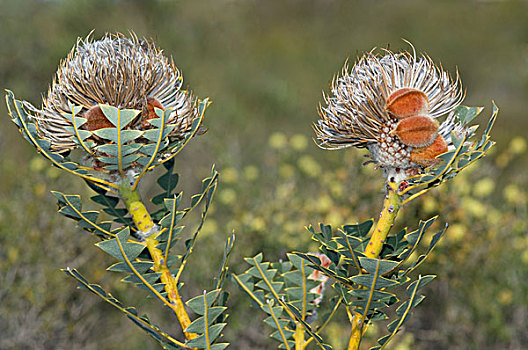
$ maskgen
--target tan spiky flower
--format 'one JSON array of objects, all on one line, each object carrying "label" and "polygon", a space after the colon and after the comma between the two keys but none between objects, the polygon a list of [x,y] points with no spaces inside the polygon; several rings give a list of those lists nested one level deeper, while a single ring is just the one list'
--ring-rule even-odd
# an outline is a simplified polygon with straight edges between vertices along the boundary
[{"label": "tan spiky flower", "polygon": [[[453,131],[462,132],[462,126],[454,116],[454,110],[462,101],[464,97],[458,74],[454,79],[426,55],[417,56],[406,51],[395,53],[389,50],[373,51],[360,57],[350,70],[346,63],[341,76],[333,81],[331,94],[325,97],[326,106],[320,106],[319,113],[321,118],[314,125],[319,147],[327,149],[338,149],[352,146],[369,149],[373,162],[384,169],[388,178],[401,179],[437,162],[437,156],[447,151],[450,141],[449,134]],[[440,123],[436,119],[445,116],[444,122]]]},{"label": "tan spiky flower", "polygon": [[[25,106],[34,113],[39,135],[51,143],[50,149],[55,152],[64,152],[80,147],[70,120],[64,115],[73,113],[72,106],[82,106],[81,110],[76,116],[88,119],[79,129],[91,132],[113,126],[105,116],[98,104],[105,104],[121,109],[134,109],[142,112],[126,125],[124,129],[143,130],[153,128],[148,121],[156,117],[155,108],[172,110],[165,123],[174,126],[169,135],[172,139],[183,136],[190,130],[191,122],[199,115],[193,95],[182,89],[182,76],[172,60],[163,55],[162,51],[151,42],[139,39],[133,34],[129,38],[119,34],[106,34],[101,40],[93,40],[90,35],[85,39],[80,38],[67,57],[61,61],[56,76],[43,100],[42,108],[38,109],[26,102]],[[89,139],[97,144],[106,143],[96,136]]]}]

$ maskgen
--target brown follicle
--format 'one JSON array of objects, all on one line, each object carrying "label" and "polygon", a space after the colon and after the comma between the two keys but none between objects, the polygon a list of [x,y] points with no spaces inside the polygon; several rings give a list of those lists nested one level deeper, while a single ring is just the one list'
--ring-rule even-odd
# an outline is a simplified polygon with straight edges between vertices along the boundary
[{"label": "brown follicle", "polygon": [[93,131],[98,130],[104,128],[109,128],[114,127],[112,123],[106,118],[102,110],[99,105],[98,105],[91,108],[84,114],[84,118],[88,120],[83,126],[86,130]]},{"label": "brown follicle", "polygon": [[417,115],[419,116],[413,116],[400,120],[393,132],[404,144],[413,147],[425,147],[431,145],[435,140],[438,134],[439,125],[437,121],[427,116]]},{"label": "brown follicle", "polygon": [[429,102],[425,93],[417,89],[411,88],[401,88],[392,93],[388,98],[385,105],[385,110],[389,112],[391,116],[401,119],[413,116],[427,114],[429,110]]},{"label": "brown follicle", "polygon": [[448,147],[446,142],[441,135],[437,135],[433,143],[426,147],[411,149],[410,158],[411,161],[418,164],[422,166],[430,166],[438,163],[441,159],[435,158],[439,155],[444,153],[448,151]]},{"label": "brown follicle", "polygon": [[155,118],[159,118],[155,111],[155,108],[158,108],[164,110],[166,109],[163,106],[160,101],[153,97],[147,97],[147,113],[146,117],[142,117],[141,127],[146,128],[151,125],[148,121]]}]

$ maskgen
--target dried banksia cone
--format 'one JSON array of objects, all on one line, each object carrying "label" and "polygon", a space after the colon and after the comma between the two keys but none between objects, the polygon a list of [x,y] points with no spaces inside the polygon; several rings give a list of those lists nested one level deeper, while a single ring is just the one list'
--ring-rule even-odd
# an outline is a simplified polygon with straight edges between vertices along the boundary
[{"label": "dried banksia cone", "polygon": [[[387,50],[373,51],[359,58],[351,69],[345,64],[342,75],[333,80],[330,94],[325,96],[325,105],[319,108],[320,119],[314,125],[319,147],[327,149],[338,149],[352,146],[362,148],[368,148],[373,162],[384,169],[387,177],[397,180],[422,171],[424,167],[434,164],[440,150],[447,151],[446,147],[440,147],[440,138],[446,146],[451,142],[449,136],[452,131],[462,133],[462,126],[454,116],[454,111],[464,98],[458,74],[454,79],[426,55],[419,56],[405,51],[398,53]],[[437,119],[445,116],[444,122],[438,123]]]},{"label": "dried banksia cone", "polygon": [[[101,40],[94,40],[89,36],[85,39],[79,39],[69,54],[60,64],[40,110],[26,101],[22,106],[28,113],[28,120],[36,125],[36,138],[42,139],[47,151],[60,155],[58,159],[78,147],[88,153],[88,161],[84,161],[83,167],[112,175],[130,170],[141,174],[175,155],[198,130],[208,101],[198,101],[190,92],[182,89],[183,80],[180,72],[171,59],[167,58],[155,44],[145,39],[139,39],[133,34],[129,38],[119,34],[106,34]],[[41,143],[34,141],[38,148]],[[16,109],[19,114],[24,111]]]}]

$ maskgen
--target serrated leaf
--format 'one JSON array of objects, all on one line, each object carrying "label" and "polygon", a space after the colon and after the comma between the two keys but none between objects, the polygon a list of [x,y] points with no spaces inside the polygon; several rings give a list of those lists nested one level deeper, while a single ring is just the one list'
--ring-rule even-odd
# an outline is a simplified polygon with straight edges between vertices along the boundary
[{"label": "serrated leaf", "polygon": [[365,269],[370,275],[376,273],[379,275],[383,275],[391,270],[398,265],[398,262],[388,260],[368,258],[366,257],[359,257],[361,267]]},{"label": "serrated leaf", "polygon": [[481,112],[483,108],[481,107],[475,107],[459,106],[455,108],[455,113],[458,118],[462,123],[464,125],[468,124],[470,122]]},{"label": "serrated leaf", "polygon": [[417,281],[415,281],[408,286],[407,290],[407,294],[410,299],[404,302],[396,309],[396,314],[400,317],[389,324],[388,327],[390,334],[379,339],[378,342],[381,346],[376,348],[382,350],[389,342],[408,319],[413,308],[417,306],[424,298],[424,296],[417,294],[418,290],[426,284],[430,282],[435,276],[426,276],[422,277],[420,276]]},{"label": "serrated leaf", "polygon": [[201,335],[187,342],[187,346],[194,348],[200,348],[205,349],[217,339],[220,335],[222,331],[226,324],[224,323],[220,323],[218,324],[212,325],[212,326],[208,328],[208,337],[209,343],[207,344],[205,335]]},{"label": "serrated leaf", "polygon": [[407,275],[411,272],[415,270],[424,261],[434,248],[439,241],[442,236],[445,232],[447,228],[447,224],[443,229],[434,235],[431,240],[428,248],[426,252],[418,257],[418,259],[405,271],[403,275]]},{"label": "serrated leaf", "polygon": [[360,224],[352,225],[347,225],[343,226],[343,232],[347,235],[353,236],[356,237],[366,237],[370,231],[374,223],[374,219],[370,219]]},{"label": "serrated leaf", "polygon": [[162,344],[168,344],[176,349],[185,349],[187,348],[185,344],[173,338],[157,326],[151,323],[147,316],[138,317],[137,311],[132,307],[126,307],[122,305],[120,301],[107,292],[101,287],[95,284],[91,284],[75,269],[68,269],[70,268],[61,270],[78,281],[77,282],[85,289],[95,294],[108,303],[125,314],[132,321],[156,340]]},{"label": "serrated leaf", "polygon": [[[161,275],[161,273],[149,272],[151,273],[142,273],[141,275],[143,279],[140,279],[137,275],[133,274],[129,275],[122,279],[122,281],[126,283],[140,284],[145,284],[145,280],[147,284],[154,285],[159,279]],[[162,289],[163,287],[159,288]]]},{"label": "serrated leaf", "polygon": [[130,123],[141,111],[137,110],[129,109],[119,109],[113,106],[108,105],[104,104],[99,104],[100,107],[103,113],[107,120],[111,122],[116,128],[122,129]]},{"label": "serrated leaf", "polygon": [[399,257],[401,260],[405,260],[412,254],[419,244],[424,236],[425,231],[432,225],[437,218],[436,216],[426,221],[420,220],[418,229],[405,235],[405,238],[410,248],[403,252]]},{"label": "serrated leaf", "polygon": [[[218,306],[214,307],[207,307],[207,324],[212,325],[216,320],[227,308],[223,306]],[[203,315],[192,322],[184,331],[188,333],[203,333],[205,325],[204,320],[205,320]]]},{"label": "serrated leaf", "polygon": [[192,311],[199,315],[204,315],[205,311],[205,307],[210,308],[212,305],[220,290],[214,290],[207,293],[206,296],[207,301],[207,305],[205,304],[204,295],[200,295],[187,301],[186,304]]},{"label": "serrated leaf", "polygon": [[284,283],[283,282],[271,281],[260,281],[255,284],[255,286],[265,291],[272,292],[272,288],[275,292],[279,293],[282,289],[284,285]]},{"label": "serrated leaf", "polygon": [[[374,281],[373,275],[357,275],[350,278],[350,280],[359,285],[367,288],[371,288]],[[390,280],[380,276],[375,280],[375,288],[378,289],[394,287],[400,283],[398,281]]]},{"label": "serrated leaf", "polygon": [[115,128],[103,128],[93,131],[94,134],[99,137],[113,142],[119,145],[122,145],[136,139],[141,136],[143,132],[139,130],[121,130],[119,131]]},{"label": "serrated leaf", "polygon": [[[147,271],[153,267],[154,263],[149,261],[136,261],[131,263],[134,268],[140,273],[143,274]],[[128,264],[124,262],[119,262],[114,264],[107,268],[108,271],[119,272],[131,273],[133,272]]]},{"label": "serrated leaf", "polygon": [[130,231],[128,227],[126,227],[118,233],[116,238],[111,239],[97,243],[96,246],[97,246],[108,254],[119,260],[127,260],[131,261],[137,258],[141,252],[145,249],[145,245],[138,243],[127,242],[130,235]]},{"label": "serrated leaf", "polygon": [[173,198],[173,192],[177,185],[178,184],[179,176],[177,173],[173,175],[174,164],[174,160],[171,160],[163,164],[168,171],[156,180],[158,184],[164,191],[160,194],[156,196],[152,199],[152,202],[157,205],[163,204],[165,198]]}]

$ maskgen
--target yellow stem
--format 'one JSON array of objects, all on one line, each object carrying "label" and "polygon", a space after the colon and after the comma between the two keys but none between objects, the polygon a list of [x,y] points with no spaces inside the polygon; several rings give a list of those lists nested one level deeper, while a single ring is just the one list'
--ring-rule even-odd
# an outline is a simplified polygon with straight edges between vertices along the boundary
[{"label": "yellow stem", "polygon": [[396,192],[395,183],[388,183],[387,186],[388,190],[383,205],[380,217],[375,227],[369,242],[364,252],[368,258],[378,258],[384,244],[387,236],[393,224],[402,203],[401,197]]},{"label": "yellow stem", "polygon": [[305,332],[304,327],[298,322],[295,323],[296,327],[294,338],[295,340],[295,350],[301,350],[304,348],[304,344],[305,340],[304,338]]},{"label": "yellow stem", "polygon": [[360,341],[361,343],[362,331],[361,323],[362,316],[360,313],[354,312],[354,316],[351,322],[351,332],[348,346],[347,350],[354,350],[359,349]]},{"label": "yellow stem", "polygon": [[[377,223],[367,246],[364,252],[365,256],[369,258],[378,258],[380,254],[389,232],[394,223],[394,221],[402,204],[402,199],[397,193],[396,188],[396,184],[392,183],[387,183],[387,194],[384,200],[383,207],[381,211],[380,217]],[[362,314],[353,311],[353,315],[350,316],[351,328],[351,332],[348,346],[348,350],[355,350],[359,349],[360,342],[365,330],[365,320]]]},{"label": "yellow stem", "polygon": [[[157,239],[158,233],[153,231],[157,229],[136,188],[132,190],[125,182],[119,186],[119,192],[138,230],[145,234],[150,234],[145,240],[147,248],[154,262],[153,270],[161,274],[160,278],[165,287],[166,292],[172,308],[178,319],[182,329],[184,330],[192,323],[187,313],[183,302],[179,294],[177,282],[167,266],[163,252],[158,248],[159,242]],[[184,332],[186,339],[190,340],[196,338],[198,334]]]}]

